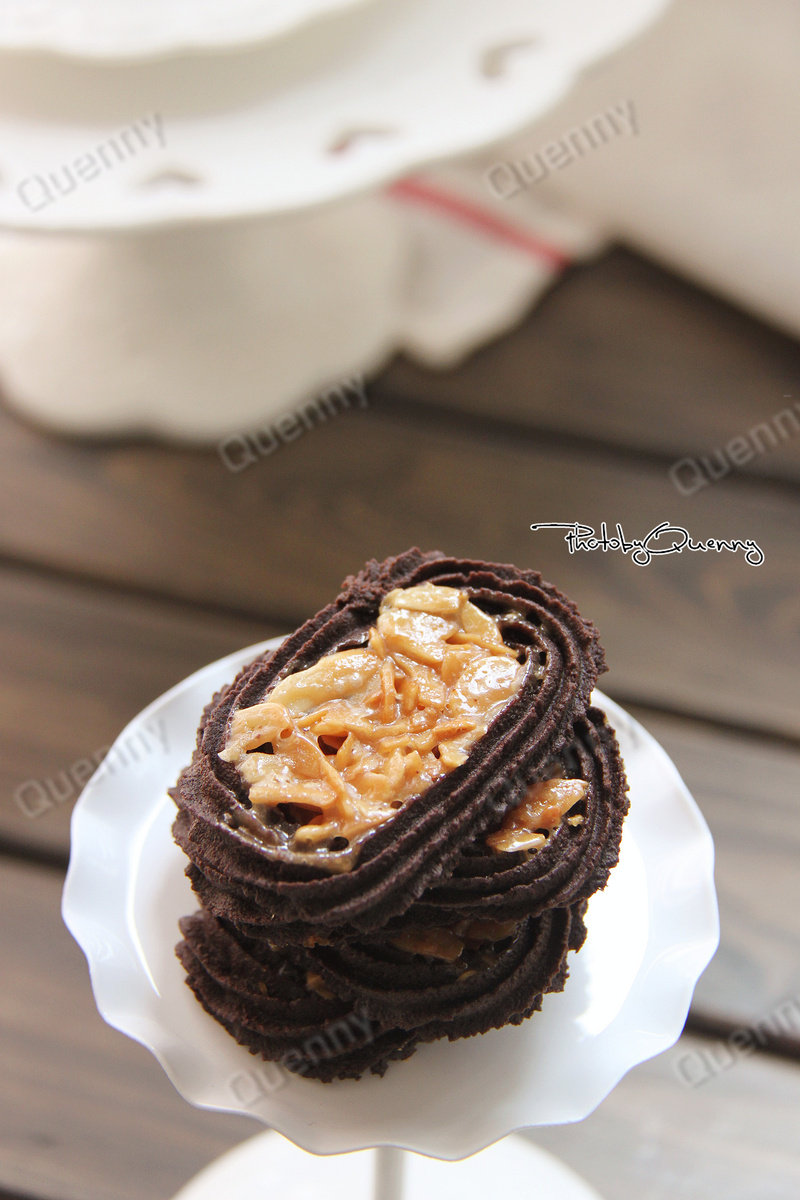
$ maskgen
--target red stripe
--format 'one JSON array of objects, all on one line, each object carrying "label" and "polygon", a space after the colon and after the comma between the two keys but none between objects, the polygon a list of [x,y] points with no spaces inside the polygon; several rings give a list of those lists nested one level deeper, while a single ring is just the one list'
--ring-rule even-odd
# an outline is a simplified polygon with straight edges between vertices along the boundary
[{"label": "red stripe", "polygon": [[500,218],[490,211],[468,201],[457,195],[414,178],[406,178],[396,182],[388,188],[388,193],[400,199],[412,201],[441,211],[507,244],[512,245],[537,259],[547,261],[553,268],[561,270],[570,264],[571,258],[566,252],[550,243]]}]

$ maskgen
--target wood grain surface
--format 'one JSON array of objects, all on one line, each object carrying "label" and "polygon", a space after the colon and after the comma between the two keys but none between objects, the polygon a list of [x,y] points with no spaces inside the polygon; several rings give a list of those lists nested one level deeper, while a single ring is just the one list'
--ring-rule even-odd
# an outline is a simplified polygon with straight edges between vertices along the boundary
[{"label": "wood grain surface", "polygon": [[158,695],[210,661],[280,631],[266,622],[207,613],[192,607],[96,588],[75,580],[51,577],[26,570],[8,568],[0,571],[0,608],[5,616],[0,629],[0,656],[5,667],[0,675],[0,703],[5,716],[0,733],[0,842],[51,853],[65,861],[68,852],[70,812],[89,774],[126,724]]},{"label": "wood grain surface", "polygon": [[[588,1119],[575,1126],[538,1130],[530,1137],[572,1167],[607,1200],[629,1197],[644,1200],[791,1200],[800,1193],[800,1160],[797,1124],[800,1068],[765,1055],[731,1053],[725,1044],[685,1035],[674,1049],[635,1069]],[[716,1074],[701,1070],[706,1063],[723,1064]],[[692,1070],[698,1085],[686,1086],[685,1077]]]},{"label": "wood grain surface", "polygon": [[616,250],[596,262],[570,272],[518,329],[481,350],[459,369],[434,373],[402,359],[386,372],[373,389],[377,395],[447,408],[461,420],[466,413],[546,434],[564,435],[671,464],[687,456],[708,456],[715,471],[731,466],[728,443],[766,422],[773,433],[758,432],[751,442],[752,458],[739,446],[733,451],[743,460],[732,464],[736,473],[800,482],[800,439],[797,427],[789,418],[770,424],[786,408],[800,419],[800,347],[797,342],[624,250]]},{"label": "wood grain surface", "polygon": [[[720,948],[700,981],[693,1002],[693,1014],[707,1022],[717,1018],[744,1025],[768,1019],[784,1003],[800,996],[800,957],[797,952],[800,903],[800,812],[800,751],[754,738],[711,729],[697,723],[633,708],[633,713],[661,741],[680,771],[705,816],[715,840],[716,880],[720,908],[721,934]],[[800,1006],[797,1024],[790,1030],[794,1041],[800,1046]]]},{"label": "wood grain surface", "polygon": [[[0,469],[9,480],[11,500],[0,512],[0,551],[103,581],[261,618],[267,623],[291,627],[334,596],[343,577],[371,556],[382,557],[416,543],[458,554],[535,566],[563,587],[600,628],[612,668],[607,685],[630,698],[800,736],[800,709],[796,701],[796,664],[800,659],[800,505],[772,487],[725,480],[691,498],[677,496],[663,469],[565,447],[542,450],[534,439],[475,438],[457,426],[381,413],[377,408],[341,417],[235,476],[213,455],[134,446],[65,446],[18,427],[0,429]],[[530,532],[531,522],[577,520],[598,528],[621,521],[627,537],[641,537],[664,520],[688,528],[694,538],[727,537],[757,540],[767,558],[762,566],[748,566],[741,553],[675,554],[640,567],[618,552],[569,554],[560,531]]]}]

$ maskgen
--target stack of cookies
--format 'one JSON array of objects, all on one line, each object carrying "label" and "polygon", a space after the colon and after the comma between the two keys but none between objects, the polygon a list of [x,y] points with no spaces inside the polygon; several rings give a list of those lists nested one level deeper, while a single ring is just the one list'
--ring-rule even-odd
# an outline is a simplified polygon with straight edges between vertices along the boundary
[{"label": "stack of cookies", "polygon": [[613,731],[588,698],[605,663],[595,630],[560,592],[533,571],[411,550],[346,579],[341,595],[271,653],[253,662],[210,703],[203,717],[193,758],[170,793],[179,809],[173,833],[190,860],[187,870],[201,910],[183,919],[177,952],[198,1001],[244,1046],[296,1073],[323,1080],[384,1072],[390,1060],[407,1057],[422,1041],[469,1036],[525,1019],[566,982],[568,953],[583,945],[585,903],[606,881],[616,861],[627,802],[624,772]]}]

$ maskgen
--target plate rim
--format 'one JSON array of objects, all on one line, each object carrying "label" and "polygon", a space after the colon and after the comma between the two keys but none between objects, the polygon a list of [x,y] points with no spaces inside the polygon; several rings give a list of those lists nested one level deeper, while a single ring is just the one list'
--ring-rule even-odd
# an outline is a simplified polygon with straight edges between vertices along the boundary
[{"label": "plate rim", "polygon": [[[486,1148],[507,1134],[542,1125],[573,1123],[588,1117],[632,1068],[672,1047],[681,1035],[696,983],[719,945],[719,915],[714,879],[714,845],[708,825],[671,759],[653,736],[629,713],[597,688],[591,700],[607,714],[612,725],[627,724],[633,735],[643,737],[649,750],[656,753],[681,802],[685,827],[681,849],[686,850],[686,827],[698,868],[694,886],[693,929],[659,942],[650,919],[643,957],[617,1013],[603,1031],[593,1036],[615,1046],[613,1069],[604,1069],[601,1080],[566,1116],[518,1123],[486,1121],[478,1137],[471,1129],[468,1148],[449,1130],[447,1146],[427,1129],[418,1140],[400,1137],[395,1141],[349,1138],[346,1145],[334,1145],[317,1126],[293,1127],[291,1113],[282,1121],[236,1102],[197,1098],[170,1059],[176,1045],[173,1032],[165,1026],[139,1020],[135,997],[137,989],[153,989],[131,929],[129,907],[136,876],[130,870],[117,881],[127,900],[118,912],[109,905],[99,922],[93,899],[98,889],[90,881],[103,868],[91,851],[98,846],[98,831],[113,829],[121,864],[133,866],[133,842],[142,837],[163,806],[163,793],[149,798],[139,814],[119,808],[109,824],[101,764],[75,804],[71,818],[70,859],[62,897],[62,919],[87,959],[95,1002],[100,1016],[110,1025],[146,1047],[153,1054],[180,1095],[197,1108],[256,1117],[308,1152],[329,1154],[389,1145],[443,1159],[458,1159]],[[241,649],[205,665],[168,689],[128,722],[111,747],[109,755],[137,729],[209,675],[231,677],[260,654],[281,644],[283,637],[273,637]],[[629,1009],[650,1011],[647,998],[653,996],[655,981],[664,1015],[633,1035],[623,1019]],[[105,941],[96,937],[99,928],[116,944],[117,956],[107,954]],[[121,970],[130,986],[120,989]],[[136,837],[125,844],[125,834],[132,829]],[[677,853],[673,845],[664,858]]]}]

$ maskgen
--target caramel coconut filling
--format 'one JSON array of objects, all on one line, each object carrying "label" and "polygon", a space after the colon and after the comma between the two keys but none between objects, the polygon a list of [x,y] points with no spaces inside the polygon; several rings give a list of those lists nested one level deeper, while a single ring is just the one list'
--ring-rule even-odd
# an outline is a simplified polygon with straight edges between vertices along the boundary
[{"label": "caramel coconut filling", "polygon": [[406,952],[450,962],[456,961],[463,953],[466,948],[472,948],[505,940],[517,930],[519,922],[513,920],[502,922],[487,918],[466,918],[449,927],[438,927],[426,928],[410,927],[391,939],[391,944]]},{"label": "caramel coconut filling", "polygon": [[[521,804],[507,813],[501,826],[486,837],[486,843],[493,851],[510,852],[536,850],[545,845],[549,835],[557,829],[563,819],[572,808],[585,797],[589,786],[584,780],[554,778],[533,784]],[[567,817],[569,824],[578,825],[583,821],[583,816]]]},{"label": "caramel coconut filling", "polygon": [[465,592],[451,587],[425,584],[394,590],[385,596],[365,646],[324,655],[317,663],[278,682],[264,701],[234,713],[220,758],[235,765],[246,785],[254,814],[266,824],[291,822],[291,850],[327,854],[353,847],[415,797],[466,760],[470,750],[520,690],[528,664],[518,660],[518,652],[504,644],[497,621],[470,602]]},{"label": "caramel coconut filling", "polygon": [[[583,815],[568,816],[569,811],[587,795],[588,785],[584,780],[553,778],[531,785],[522,803],[507,813],[500,828],[486,837],[487,844],[494,852],[536,851],[543,846],[565,817],[572,826],[582,823]],[[488,943],[495,943],[511,936],[519,926],[517,920],[501,921],[490,918],[467,918],[452,925],[426,928],[410,927],[391,940],[392,944],[400,949],[429,958],[453,962],[460,958],[465,949]]]}]

